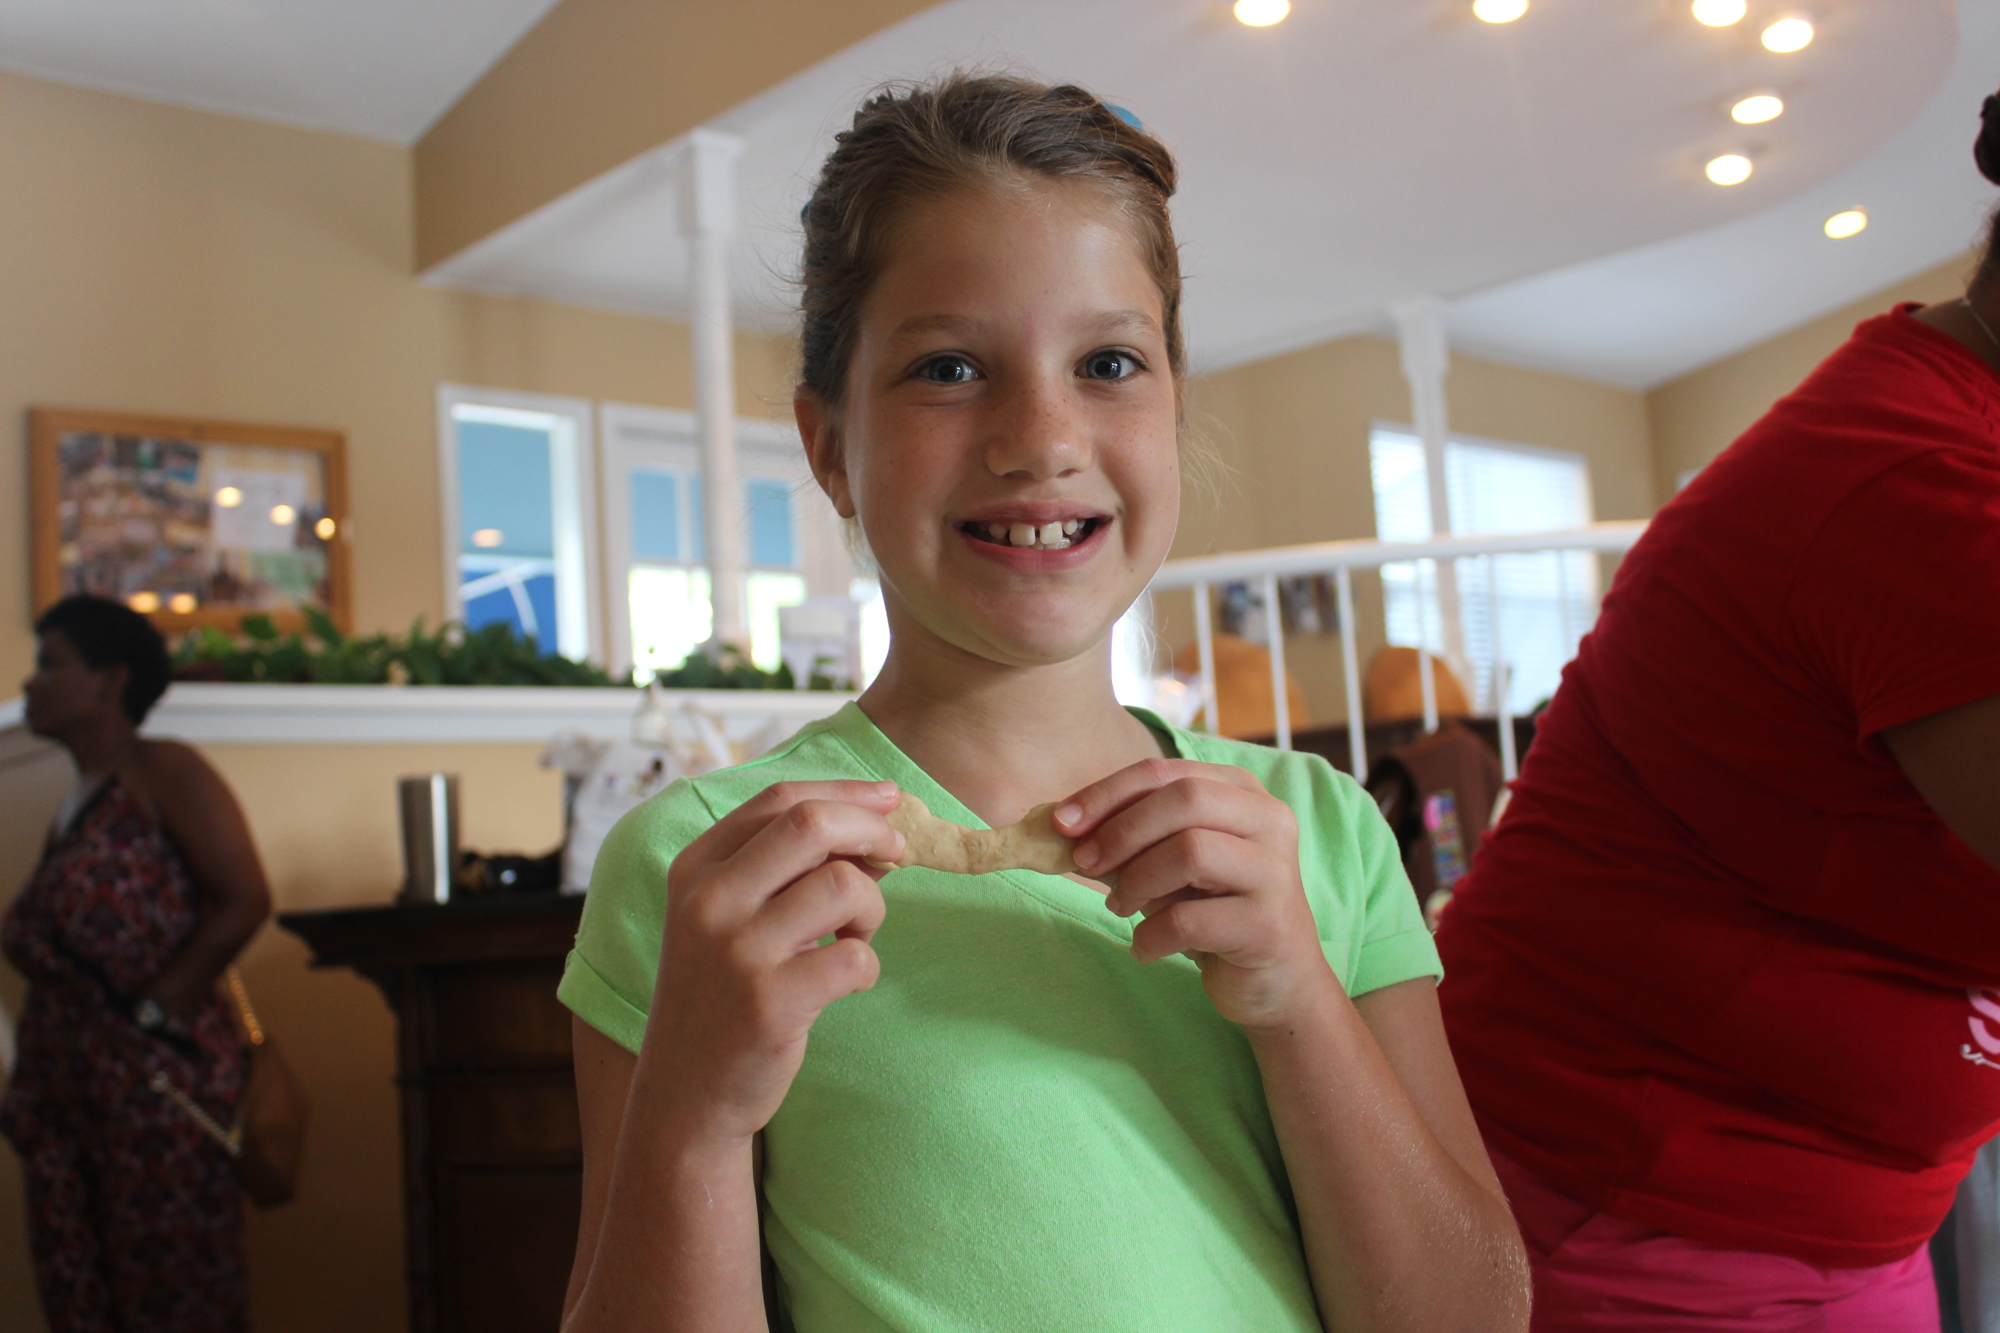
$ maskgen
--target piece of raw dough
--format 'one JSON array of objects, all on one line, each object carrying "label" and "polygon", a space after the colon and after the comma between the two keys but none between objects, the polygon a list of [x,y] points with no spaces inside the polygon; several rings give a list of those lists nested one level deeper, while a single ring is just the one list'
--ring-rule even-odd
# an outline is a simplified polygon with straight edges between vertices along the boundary
[{"label": "piece of raw dough", "polygon": [[896,808],[887,815],[888,822],[905,836],[904,854],[893,862],[876,862],[880,866],[908,867],[921,866],[950,873],[974,875],[1017,869],[1055,875],[1078,873],[1072,854],[1075,840],[1058,833],[1053,824],[1054,803],[1034,807],[1015,824],[996,829],[975,829],[947,821],[931,813],[919,797],[904,791]]}]

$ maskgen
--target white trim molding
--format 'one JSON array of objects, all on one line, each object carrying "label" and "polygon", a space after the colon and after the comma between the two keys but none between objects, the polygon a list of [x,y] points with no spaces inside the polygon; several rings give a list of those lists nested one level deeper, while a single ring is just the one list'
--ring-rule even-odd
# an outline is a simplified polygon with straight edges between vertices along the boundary
[{"label": "white trim molding", "polygon": [[[149,737],[228,745],[497,743],[544,743],[561,731],[575,731],[606,740],[629,739],[645,692],[627,688],[176,683],[150,714],[142,731]],[[832,713],[855,696],[828,692],[727,690],[662,690],[669,708],[689,704],[719,718],[731,739],[742,739],[780,718],[799,726]],[[39,750],[43,743],[26,736],[19,700],[0,701],[0,738],[10,742],[18,729],[20,751]]]}]

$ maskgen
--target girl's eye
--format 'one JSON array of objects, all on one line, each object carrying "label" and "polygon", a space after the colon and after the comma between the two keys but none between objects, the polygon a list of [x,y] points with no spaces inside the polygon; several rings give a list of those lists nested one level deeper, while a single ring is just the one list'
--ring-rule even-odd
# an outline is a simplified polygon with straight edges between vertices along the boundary
[{"label": "girl's eye", "polygon": [[1137,358],[1127,352],[1109,349],[1093,352],[1084,359],[1080,367],[1083,378],[1114,381],[1125,379],[1137,373],[1140,368]]},{"label": "girl's eye", "polygon": [[968,360],[959,355],[940,355],[924,362],[917,370],[917,378],[936,384],[952,385],[968,383],[976,378],[977,372]]}]

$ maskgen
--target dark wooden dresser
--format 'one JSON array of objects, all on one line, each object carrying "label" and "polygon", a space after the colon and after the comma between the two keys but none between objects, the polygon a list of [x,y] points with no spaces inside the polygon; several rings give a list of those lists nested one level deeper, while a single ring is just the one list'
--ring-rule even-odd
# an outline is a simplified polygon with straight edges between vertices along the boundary
[{"label": "dark wooden dresser", "polygon": [[315,966],[349,966],[380,986],[397,1016],[411,1333],[552,1333],[558,1326],[580,1209],[581,1158],[568,1013],[554,995],[579,920],[581,898],[549,896],[471,898],[447,904],[290,913],[279,922],[310,945]]}]

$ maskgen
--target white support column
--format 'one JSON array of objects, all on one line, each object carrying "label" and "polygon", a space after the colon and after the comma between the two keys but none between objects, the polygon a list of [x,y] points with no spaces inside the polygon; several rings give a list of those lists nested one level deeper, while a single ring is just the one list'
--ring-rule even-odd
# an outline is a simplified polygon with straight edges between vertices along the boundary
[{"label": "white support column", "polygon": [[1357,782],[1365,782],[1367,775],[1365,723],[1354,619],[1351,571],[1343,564],[1335,572],[1340,622],[1341,645],[1352,771]]},{"label": "white support column", "polygon": [[1210,584],[1198,581],[1192,588],[1196,623],[1202,711],[1205,730],[1212,735],[1220,735],[1211,615]]},{"label": "white support column", "polygon": [[1497,558],[1489,553],[1485,558],[1488,607],[1494,660],[1493,677],[1499,745],[1504,779],[1510,783],[1519,775],[1514,733],[1513,718],[1508,701],[1511,682],[1506,658],[1497,585]]},{"label": "white support column", "polygon": [[[1444,303],[1434,296],[1420,296],[1391,306],[1390,312],[1398,328],[1402,369],[1410,385],[1413,423],[1424,448],[1433,536],[1452,536],[1445,464],[1448,429],[1444,382],[1449,362]],[[1436,569],[1442,654],[1448,662],[1462,665],[1465,659],[1462,623],[1455,566],[1450,560],[1439,560]]]},{"label": "white support column", "polygon": [[1275,744],[1279,750],[1292,749],[1292,722],[1289,705],[1288,678],[1285,664],[1282,613],[1277,581],[1275,575],[1266,575],[1263,580],[1263,591],[1269,635],[1270,667],[1274,699]]},{"label": "white support column", "polygon": [[680,152],[678,190],[681,234],[688,243],[695,403],[703,468],[703,527],[713,612],[712,643],[749,648],[744,603],[743,507],[736,457],[732,324],[727,266],[734,227],[734,165],[744,146],[737,136],[697,128]]}]

